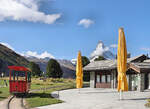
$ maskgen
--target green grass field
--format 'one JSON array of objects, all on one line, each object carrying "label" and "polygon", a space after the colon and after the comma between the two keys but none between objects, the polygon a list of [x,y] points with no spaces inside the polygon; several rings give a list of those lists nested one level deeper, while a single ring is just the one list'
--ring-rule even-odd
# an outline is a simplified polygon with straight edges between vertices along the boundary
[{"label": "green grass field", "polygon": [[[42,106],[49,105],[53,104],[62,103],[63,101],[56,99],[52,97],[51,96],[51,92],[61,90],[63,90],[75,88],[76,84],[75,80],[71,79],[47,79],[46,82],[43,82],[43,80],[39,80],[39,78],[36,78],[32,79],[32,81],[31,90],[35,90],[34,91],[27,95],[26,100],[28,109],[29,108],[30,108]],[[86,86],[90,84],[85,82]]]},{"label": "green grass field", "polygon": [[[70,89],[75,88],[76,84],[75,80],[71,79],[54,79],[50,78],[45,81],[45,82],[39,78],[32,78],[31,87],[31,91],[28,95],[27,93],[25,100],[26,100],[26,106],[29,108],[37,107],[42,106],[49,105],[53,104],[62,103],[63,101],[53,98],[51,95],[52,92],[55,91]],[[10,95],[9,90],[9,86],[7,87],[3,87],[5,86],[4,82],[1,81],[4,81],[0,79],[0,86],[3,86],[1,87],[0,88],[0,101],[5,99],[9,97]],[[83,84],[87,86],[90,84],[87,82],[85,83]],[[7,80],[7,85],[8,83],[8,78],[4,78]]]},{"label": "green grass field", "polygon": [[2,87],[4,88],[0,88],[0,101],[9,97],[9,95],[10,95],[8,90],[10,89],[7,87]]},{"label": "green grass field", "polygon": [[[75,87],[75,85],[68,83],[70,84],[65,83],[67,84],[61,84],[61,85],[56,83],[55,85],[50,86],[46,86],[47,90],[42,90],[34,92],[31,92],[31,93],[27,95],[26,101],[27,103],[27,107],[31,108],[36,107],[48,105],[60,103],[64,102],[63,101],[56,99],[52,97],[51,96],[51,92],[61,90],[73,88]],[[58,85],[58,88],[53,88],[56,87],[57,87]]]},{"label": "green grass field", "polygon": [[9,95],[9,87],[8,85],[6,88],[4,81],[4,79],[6,79],[7,80],[7,84],[10,85],[8,83],[8,78],[7,78],[2,79],[0,79],[0,101],[9,97],[10,93]]}]

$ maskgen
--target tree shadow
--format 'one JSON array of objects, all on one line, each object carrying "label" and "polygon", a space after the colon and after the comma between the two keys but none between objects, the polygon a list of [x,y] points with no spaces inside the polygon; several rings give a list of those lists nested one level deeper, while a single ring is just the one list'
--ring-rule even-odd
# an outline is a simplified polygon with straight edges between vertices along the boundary
[{"label": "tree shadow", "polygon": [[148,90],[144,90],[144,92],[150,92],[150,89],[146,89]]},{"label": "tree shadow", "polygon": [[0,90],[0,95],[2,93]]},{"label": "tree shadow", "polygon": [[49,92],[49,94],[47,93],[29,93],[27,94],[23,97],[28,98],[33,98],[37,97],[44,98],[53,98]]},{"label": "tree shadow", "polygon": [[0,95],[0,99],[6,99],[8,97],[1,97]]},{"label": "tree shadow", "polygon": [[87,88],[91,86],[89,84],[85,84],[84,83],[83,88]]},{"label": "tree shadow", "polygon": [[123,99],[126,100],[145,100],[150,99],[150,98],[136,98],[132,99]]},{"label": "tree shadow", "polygon": [[84,92],[80,91],[80,93],[86,94],[90,94],[101,93],[105,93],[103,94],[108,93],[119,93],[115,91],[107,92],[93,92],[95,91],[91,92],[86,92],[82,91]]}]

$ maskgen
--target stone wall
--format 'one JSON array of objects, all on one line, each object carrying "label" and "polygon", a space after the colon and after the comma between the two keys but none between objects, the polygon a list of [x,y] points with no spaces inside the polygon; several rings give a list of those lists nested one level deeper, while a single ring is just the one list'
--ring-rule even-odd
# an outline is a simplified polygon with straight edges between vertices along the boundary
[{"label": "stone wall", "polygon": [[116,77],[117,73],[115,69],[113,72],[112,70],[111,77],[111,88],[115,89],[116,87],[117,89],[117,75]]},{"label": "stone wall", "polygon": [[90,72],[90,88],[95,88],[95,72]]},{"label": "stone wall", "polygon": [[111,83],[96,83],[96,88],[111,88]]},{"label": "stone wall", "polygon": [[[137,85],[138,83],[137,87],[137,91],[141,91],[140,92],[144,91],[145,87],[145,74],[143,73],[137,74],[138,76],[138,80]],[[111,77],[111,82],[108,87],[110,87],[114,89],[117,88],[117,75],[116,77],[117,73],[115,69],[113,72],[112,70]],[[130,75],[132,74],[128,75],[127,74],[128,85],[129,91],[135,90],[133,83],[132,83],[134,78],[132,77],[135,75]],[[90,88],[96,88],[96,84],[95,81],[96,81],[95,78],[96,80],[95,76],[95,72],[90,72]],[[150,72],[148,76],[149,76],[149,82],[148,80],[149,84],[149,90],[150,88]],[[98,83],[97,85],[99,85]]]},{"label": "stone wall", "polygon": [[132,75],[130,74],[131,75],[127,75],[128,85],[128,90],[131,91],[132,89]]}]

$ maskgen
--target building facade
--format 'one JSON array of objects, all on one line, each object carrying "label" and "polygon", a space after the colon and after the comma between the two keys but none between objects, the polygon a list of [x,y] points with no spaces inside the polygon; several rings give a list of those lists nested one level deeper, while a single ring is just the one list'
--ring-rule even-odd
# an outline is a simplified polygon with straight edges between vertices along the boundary
[{"label": "building facade", "polygon": [[[85,73],[90,73],[90,87],[93,88],[117,88],[117,82],[118,84],[117,78],[118,74],[117,69],[117,61],[115,60],[101,60],[103,61],[98,61],[92,62],[83,68]],[[126,75],[127,73],[127,78],[129,89],[130,91],[134,90],[143,91],[150,88],[150,60],[148,60],[148,57],[144,55],[141,55],[136,57],[130,58],[128,59],[127,70]]]}]

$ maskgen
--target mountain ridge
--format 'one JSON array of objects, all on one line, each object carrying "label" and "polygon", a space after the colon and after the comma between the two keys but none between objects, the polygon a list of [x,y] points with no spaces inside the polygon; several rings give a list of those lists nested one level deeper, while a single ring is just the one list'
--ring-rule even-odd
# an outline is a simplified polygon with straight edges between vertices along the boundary
[{"label": "mountain ridge", "polygon": [[0,59],[4,61],[9,65],[25,66],[27,67],[29,63],[29,61],[25,58],[14,51],[7,47],[1,44],[0,45]]}]

